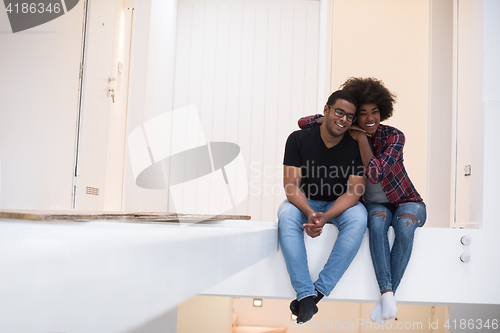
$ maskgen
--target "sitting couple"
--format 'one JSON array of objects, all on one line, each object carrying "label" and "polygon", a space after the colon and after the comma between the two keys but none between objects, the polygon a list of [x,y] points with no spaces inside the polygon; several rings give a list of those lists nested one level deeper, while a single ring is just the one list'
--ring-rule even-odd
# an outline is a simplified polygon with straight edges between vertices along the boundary
[{"label": "sitting couple", "polygon": [[[297,323],[306,323],[318,310],[317,304],[324,296],[328,296],[344,273],[357,253],[368,225],[371,256],[381,296],[370,316],[373,321],[381,323],[396,316],[398,312],[394,295],[410,259],[415,229],[422,226],[426,219],[426,207],[410,180],[403,165],[403,148],[405,139],[403,133],[397,129],[379,123],[392,116],[395,97],[380,81],[372,78],[350,78],[335,92],[330,96],[321,115],[306,117],[299,120],[299,126],[304,129],[293,132],[287,139],[284,157],[284,185],[287,199],[281,205],[278,212],[278,223],[280,244],[292,285],[297,294],[297,299],[291,302],[290,309],[297,317]],[[331,253],[316,282],[312,283],[308,267],[303,231],[313,238],[320,235],[326,223],[334,224],[338,229],[338,236]],[[395,233],[395,240],[391,251],[387,235],[388,228],[392,225]],[[362,196],[364,205],[359,202]]]}]

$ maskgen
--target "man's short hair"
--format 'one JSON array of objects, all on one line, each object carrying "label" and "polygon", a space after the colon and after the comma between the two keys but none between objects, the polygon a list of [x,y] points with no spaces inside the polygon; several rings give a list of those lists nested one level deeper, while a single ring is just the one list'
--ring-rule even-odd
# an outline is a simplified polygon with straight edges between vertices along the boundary
[{"label": "man's short hair", "polygon": [[331,106],[335,104],[338,99],[342,99],[355,105],[356,111],[358,107],[358,103],[355,97],[351,93],[346,90],[337,90],[331,94],[327,101],[327,105]]}]

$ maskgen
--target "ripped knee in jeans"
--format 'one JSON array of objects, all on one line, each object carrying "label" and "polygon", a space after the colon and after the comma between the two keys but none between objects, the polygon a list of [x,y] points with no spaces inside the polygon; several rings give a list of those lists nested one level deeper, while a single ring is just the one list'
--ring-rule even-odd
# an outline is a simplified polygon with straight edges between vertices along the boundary
[{"label": "ripped knee in jeans", "polygon": [[383,222],[385,222],[386,216],[386,214],[384,212],[380,211],[376,211],[374,212],[369,216],[372,217],[377,216],[381,216],[383,220]]},{"label": "ripped knee in jeans", "polygon": [[407,213],[403,213],[397,217],[399,218],[397,219],[401,218],[405,218],[409,219],[405,221],[407,228],[410,224],[410,221],[408,220],[411,220],[412,224],[414,224],[418,221],[416,217],[412,214]]}]

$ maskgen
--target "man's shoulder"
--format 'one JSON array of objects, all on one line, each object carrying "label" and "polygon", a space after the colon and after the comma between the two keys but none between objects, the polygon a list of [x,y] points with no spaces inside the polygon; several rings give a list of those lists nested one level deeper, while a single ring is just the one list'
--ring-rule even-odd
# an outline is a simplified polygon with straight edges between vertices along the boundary
[{"label": "man's shoulder", "polygon": [[311,135],[317,133],[319,133],[320,129],[320,127],[318,126],[314,126],[314,127],[303,129],[296,130],[290,134],[292,135],[303,136],[303,137]]},{"label": "man's shoulder", "polygon": [[349,148],[354,148],[359,149],[358,146],[358,142],[350,135],[349,131],[346,131],[345,135],[344,133],[343,144]]},{"label": "man's shoulder", "polygon": [[294,138],[300,141],[310,138],[314,138],[319,132],[319,126],[309,128],[305,129],[300,129],[293,132],[289,135],[289,138]]},{"label": "man's shoulder", "polygon": [[317,142],[319,135],[314,133],[317,129],[319,134],[319,129],[309,128],[310,129],[297,130],[291,133],[288,138],[286,144],[285,149],[284,160],[283,164],[290,166],[301,167],[303,164],[303,160],[309,157],[316,152]]}]

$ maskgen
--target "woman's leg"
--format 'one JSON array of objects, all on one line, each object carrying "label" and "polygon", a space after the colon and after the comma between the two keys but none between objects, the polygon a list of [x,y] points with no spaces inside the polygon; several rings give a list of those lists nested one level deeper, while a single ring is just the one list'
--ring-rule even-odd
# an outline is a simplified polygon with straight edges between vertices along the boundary
[{"label": "woman's leg", "polygon": [[[392,213],[386,206],[375,203],[365,203],[368,213],[369,244],[372,261],[380,291],[383,292],[392,289],[392,285],[390,259],[390,249],[387,234],[392,218]],[[380,323],[384,322],[382,314],[382,305],[383,297],[377,303],[370,315],[371,320]]]},{"label": "woman's leg", "polygon": [[409,202],[401,204],[396,210],[392,222],[395,234],[395,238],[391,254],[391,265],[392,287],[394,293],[399,285],[410,259],[413,245],[414,233],[417,227],[423,226],[426,220],[426,205],[422,202]]},{"label": "woman's leg", "polygon": [[371,257],[380,291],[383,291],[387,289],[392,289],[390,254],[390,248],[387,233],[392,220],[392,214],[390,210],[383,205],[375,203],[365,203],[368,213],[369,244]]},{"label": "woman's leg", "polygon": [[392,290],[388,290],[382,291],[381,301],[382,319],[384,320],[391,319],[397,316],[398,312],[396,300],[394,296],[395,291],[399,284],[409,261],[412,249],[415,229],[425,223],[426,213],[425,204],[420,203],[409,202],[400,205],[396,210],[392,219],[391,223],[394,229],[395,238],[391,253],[390,268],[391,266],[391,280]]}]

